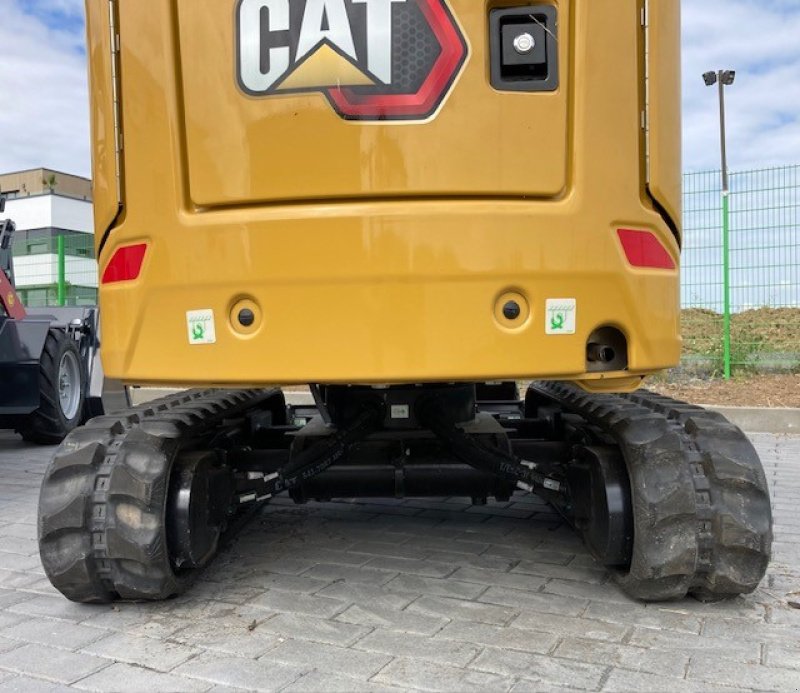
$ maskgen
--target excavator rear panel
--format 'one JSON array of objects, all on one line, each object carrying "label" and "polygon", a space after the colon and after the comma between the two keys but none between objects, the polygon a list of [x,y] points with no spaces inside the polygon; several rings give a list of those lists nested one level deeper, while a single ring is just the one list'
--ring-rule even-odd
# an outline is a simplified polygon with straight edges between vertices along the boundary
[{"label": "excavator rear panel", "polygon": [[679,359],[680,134],[679,3],[669,0],[552,0],[530,4],[494,0],[87,0],[92,100],[96,238],[101,274],[103,356],[106,373],[129,382],[231,385],[274,383],[403,383],[541,378],[579,381],[586,389],[631,390],[646,375],[674,365]]}]

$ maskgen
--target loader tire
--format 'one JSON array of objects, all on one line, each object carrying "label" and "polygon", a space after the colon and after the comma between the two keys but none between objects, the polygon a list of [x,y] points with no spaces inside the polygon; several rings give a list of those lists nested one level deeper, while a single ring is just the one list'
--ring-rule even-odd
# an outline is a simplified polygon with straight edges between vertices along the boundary
[{"label": "loader tire", "polygon": [[74,340],[63,330],[49,329],[40,359],[39,374],[39,391],[40,405],[34,412],[27,416],[18,431],[25,441],[44,445],[58,444],[83,421],[87,376],[78,348]]},{"label": "loader tire", "polygon": [[624,457],[631,488],[634,534],[631,561],[626,568],[611,571],[616,581],[629,596],[646,601],[661,601],[682,598],[688,594],[704,601],[724,599],[752,592],[763,578],[769,562],[772,539],[772,515],[766,478],[758,456],[743,432],[719,414],[643,390],[629,395],[591,395],[569,384],[535,383],[535,391],[556,401],[616,441]]}]

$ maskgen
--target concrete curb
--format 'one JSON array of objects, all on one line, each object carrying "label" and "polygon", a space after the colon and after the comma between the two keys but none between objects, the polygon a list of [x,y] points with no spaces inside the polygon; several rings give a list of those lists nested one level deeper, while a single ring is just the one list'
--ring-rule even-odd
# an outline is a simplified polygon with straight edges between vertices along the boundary
[{"label": "concrete curb", "polygon": [[767,408],[745,407],[732,407],[713,405],[700,405],[710,410],[718,412],[748,433],[763,433],[784,434],[789,433],[800,434],[800,408]]}]

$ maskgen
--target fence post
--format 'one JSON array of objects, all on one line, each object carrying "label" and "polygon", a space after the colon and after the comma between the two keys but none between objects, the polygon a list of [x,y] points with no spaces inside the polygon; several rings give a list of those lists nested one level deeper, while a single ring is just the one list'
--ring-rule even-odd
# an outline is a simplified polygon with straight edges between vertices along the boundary
[{"label": "fence post", "polygon": [[57,237],[58,278],[57,285],[57,300],[58,306],[66,306],[66,288],[65,265],[65,245],[63,234]]},{"label": "fence post", "polygon": [[730,279],[730,253],[729,234],[730,230],[729,217],[730,212],[729,205],[729,191],[724,189],[723,194],[723,291],[724,295],[723,320],[723,341],[724,379],[730,379],[731,375],[731,312]]}]

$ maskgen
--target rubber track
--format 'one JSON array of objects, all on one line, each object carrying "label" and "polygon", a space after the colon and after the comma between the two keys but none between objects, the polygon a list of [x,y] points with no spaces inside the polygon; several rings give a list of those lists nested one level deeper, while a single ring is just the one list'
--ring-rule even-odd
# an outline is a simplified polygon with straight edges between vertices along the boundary
[{"label": "rubber track", "polygon": [[80,602],[109,602],[117,599],[160,600],[184,591],[196,571],[179,574],[174,573],[167,548],[165,519],[170,467],[179,449],[223,422],[276,395],[277,390],[192,390],[150,402],[114,415],[98,417],[72,432],[59,447],[46,472],[40,493],[38,525],[40,554],[48,579],[69,599]]},{"label": "rubber track", "polygon": [[612,436],[622,450],[631,483],[634,520],[634,550],[629,570],[615,572],[615,578],[627,593],[638,599],[653,601],[675,599],[691,594],[702,600],[715,600],[752,592],[763,578],[770,558],[772,535],[771,505],[765,474],[753,446],[741,430],[718,413],[643,390],[627,395],[590,394],[572,385],[553,381],[531,385],[535,391],[556,402]]}]

